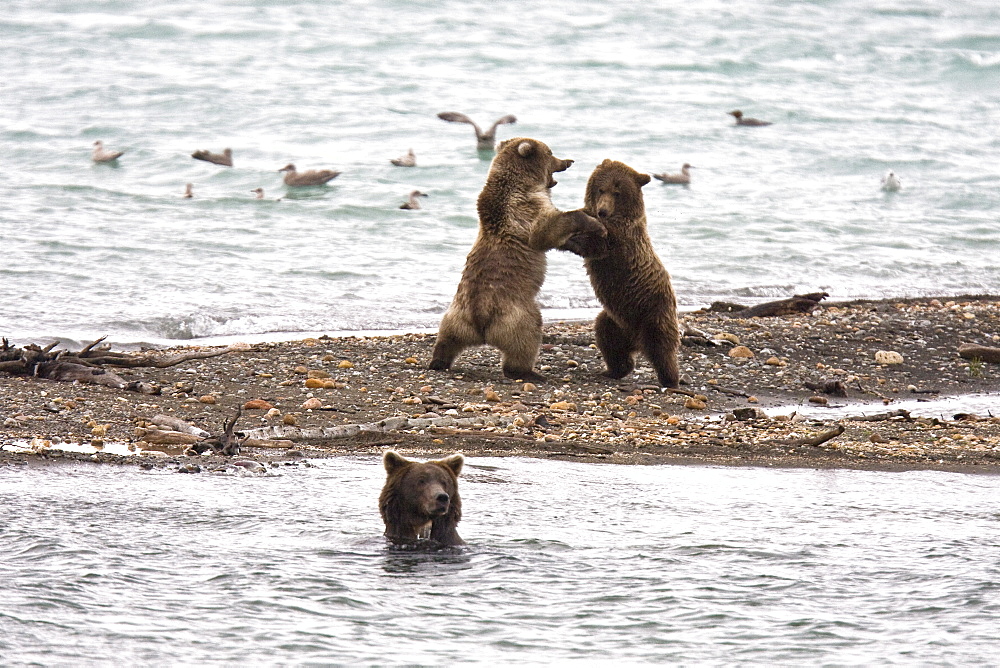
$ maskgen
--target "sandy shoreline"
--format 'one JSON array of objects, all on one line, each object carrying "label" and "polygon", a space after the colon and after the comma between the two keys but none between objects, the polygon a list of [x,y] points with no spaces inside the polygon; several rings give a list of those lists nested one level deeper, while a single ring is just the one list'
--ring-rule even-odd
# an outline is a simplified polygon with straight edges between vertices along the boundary
[{"label": "sandy shoreline", "polygon": [[[470,456],[527,456],[629,464],[654,463],[906,470],[917,468],[1000,473],[1000,416],[1000,372],[1000,366],[960,359],[956,350],[962,342],[1000,347],[1000,296],[823,303],[812,315],[744,319],[710,311],[685,314],[685,324],[716,339],[717,345],[691,337],[681,351],[682,393],[663,393],[656,387],[652,370],[642,362],[634,375],[617,382],[598,375],[603,368],[589,322],[548,322],[538,368],[550,381],[534,386],[503,379],[496,352],[486,347],[464,353],[449,373],[426,370],[435,335],[423,333],[376,336],[320,337],[288,342],[261,342],[221,356],[161,369],[115,370],[129,380],[143,380],[159,388],[160,394],[142,394],[105,387],[0,375],[0,466],[80,460],[204,470],[232,466],[233,458],[184,455],[187,445],[155,443],[165,438],[149,424],[155,415],[172,415],[214,434],[247,401],[264,408],[245,408],[236,430],[251,434],[238,460],[273,463],[349,454],[377,454],[390,446],[416,458],[460,451]],[[977,411],[940,413],[934,399],[977,394]],[[879,364],[874,356],[879,351],[899,353],[902,364]],[[842,426],[843,432],[816,446],[807,442]],[[731,357],[736,345],[746,346],[754,357]],[[898,404],[905,401],[928,409],[898,412]]]}]

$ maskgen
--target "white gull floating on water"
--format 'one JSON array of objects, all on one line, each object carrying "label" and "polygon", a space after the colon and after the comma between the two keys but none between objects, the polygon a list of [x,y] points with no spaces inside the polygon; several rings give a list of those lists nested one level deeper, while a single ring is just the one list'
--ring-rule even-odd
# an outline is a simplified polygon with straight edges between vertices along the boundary
[{"label": "white gull floating on water", "polygon": [[185,191],[183,195],[184,198],[193,198],[193,183],[187,183],[185,187]]},{"label": "white gull floating on water", "polygon": [[900,178],[891,170],[881,179],[881,189],[886,192],[898,192],[902,187]]},{"label": "white gull floating on water", "polygon": [[450,122],[464,123],[472,125],[476,134],[477,144],[477,149],[482,151],[487,150],[494,150],[496,142],[496,131],[499,125],[506,124],[513,124],[517,122],[515,115],[506,115],[498,119],[494,123],[488,130],[484,131],[473,121],[467,115],[456,112],[442,112],[436,115],[441,119]]},{"label": "white gull floating on water", "polygon": [[657,174],[653,174],[653,177],[667,184],[678,184],[685,185],[690,184],[690,176],[689,169],[693,168],[693,166],[685,162],[680,173],[670,174],[671,173]]},{"label": "white gull floating on water", "polygon": [[94,162],[101,163],[113,162],[123,155],[124,151],[113,151],[105,149],[101,140],[96,140],[93,145],[92,159]]}]

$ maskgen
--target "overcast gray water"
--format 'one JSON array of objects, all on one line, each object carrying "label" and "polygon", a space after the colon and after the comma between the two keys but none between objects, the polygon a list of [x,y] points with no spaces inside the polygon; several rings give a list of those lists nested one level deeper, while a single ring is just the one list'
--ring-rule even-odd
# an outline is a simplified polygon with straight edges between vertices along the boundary
[{"label": "overcast gray water", "polygon": [[[553,191],[557,206],[578,208],[589,171],[607,157],[649,172],[677,171],[685,161],[696,166],[690,189],[652,182],[645,190],[651,237],[673,277],[681,305],[693,307],[718,299],[752,301],[823,289],[835,298],[1000,292],[1000,160],[1000,6],[992,0],[885,2],[639,3],[618,1],[541,3],[254,1],[249,2],[11,1],[0,18],[0,174],[0,334],[16,338],[62,336],[85,340],[107,333],[115,341],[154,341],[289,332],[434,327],[453,295],[477,226],[475,201],[490,163],[476,154],[471,128],[436,119],[439,111],[465,111],[482,124],[512,112],[520,121],[500,129],[499,138],[531,135],[576,162]],[[597,305],[578,257],[553,251],[541,300],[547,317],[593,316]],[[334,168],[344,173],[323,190],[288,192],[276,170],[291,161],[301,169]],[[193,161],[192,150],[233,148],[236,166],[230,169]],[[95,139],[127,152],[116,166],[92,164],[88,152]],[[768,128],[735,128],[726,112],[736,108],[776,123]],[[430,194],[420,212],[397,209],[414,187]],[[901,193],[880,192],[880,177],[892,168],[903,180]],[[389,161],[413,147],[418,167],[393,167]],[[264,187],[268,201],[252,200],[255,187]],[[186,182],[193,183],[194,199],[181,198]]]},{"label": "overcast gray water", "polygon": [[129,468],[66,465],[43,472],[0,468],[0,578],[0,662],[7,664],[73,665],[448,664],[548,664],[573,658],[593,662],[774,665],[994,664],[1000,600],[997,563],[1000,477],[931,472],[885,473],[862,471],[600,465],[521,459],[470,458],[460,480],[465,520],[458,526],[468,548],[436,554],[393,553],[383,545],[376,499],[385,474],[374,456],[318,461],[314,469],[282,467],[266,476],[187,475]]}]

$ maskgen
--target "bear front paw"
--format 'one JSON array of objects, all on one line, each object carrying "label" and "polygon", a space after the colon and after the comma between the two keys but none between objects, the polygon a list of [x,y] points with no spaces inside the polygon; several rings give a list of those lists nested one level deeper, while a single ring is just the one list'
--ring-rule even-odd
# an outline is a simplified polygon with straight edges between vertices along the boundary
[{"label": "bear front paw", "polygon": [[607,255],[608,249],[606,236],[584,232],[580,232],[570,237],[560,248],[560,250],[565,250],[573,253],[585,258],[599,258]]}]

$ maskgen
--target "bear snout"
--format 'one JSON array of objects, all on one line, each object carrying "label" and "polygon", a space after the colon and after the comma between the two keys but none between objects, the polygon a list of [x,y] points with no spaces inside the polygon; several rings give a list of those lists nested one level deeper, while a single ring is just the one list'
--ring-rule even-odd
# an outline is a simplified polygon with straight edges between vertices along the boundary
[{"label": "bear snout", "polygon": [[450,504],[450,495],[444,492],[439,492],[434,498],[428,513],[430,515],[435,516],[447,514]]}]

